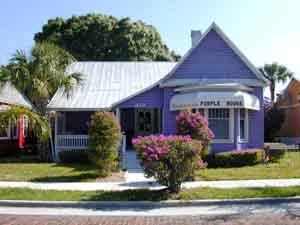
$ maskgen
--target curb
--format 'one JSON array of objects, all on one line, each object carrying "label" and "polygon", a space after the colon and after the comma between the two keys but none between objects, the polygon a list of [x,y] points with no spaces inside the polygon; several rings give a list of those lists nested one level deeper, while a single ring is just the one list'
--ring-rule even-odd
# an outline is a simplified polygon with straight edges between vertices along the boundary
[{"label": "curb", "polygon": [[47,208],[91,208],[95,209],[106,208],[114,208],[118,209],[123,208],[151,208],[174,207],[201,206],[220,205],[236,205],[259,204],[269,204],[292,203],[300,203],[300,195],[295,197],[273,198],[252,198],[242,199],[206,200],[192,200],[188,201],[174,200],[162,201],[158,202],[144,201],[85,201],[87,202],[79,201],[34,201],[12,200],[0,200],[0,207],[21,207],[40,208],[38,207]]}]

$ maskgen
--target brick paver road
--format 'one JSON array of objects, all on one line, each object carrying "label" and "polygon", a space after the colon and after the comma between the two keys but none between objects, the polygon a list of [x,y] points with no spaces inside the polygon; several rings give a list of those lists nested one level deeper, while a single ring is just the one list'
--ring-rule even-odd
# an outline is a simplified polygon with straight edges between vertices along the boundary
[{"label": "brick paver road", "polygon": [[114,217],[102,216],[104,217],[92,216],[88,217],[82,216],[34,216],[8,215],[0,215],[0,225],[53,225],[57,224],[62,225],[99,225],[97,224],[106,225],[175,225],[202,225],[206,224],[213,225],[238,225],[236,224],[250,225],[254,224],[261,225],[293,225],[300,224],[300,218],[292,215],[282,214],[258,214],[260,215],[242,216],[220,216],[216,217],[190,216],[151,217]]}]

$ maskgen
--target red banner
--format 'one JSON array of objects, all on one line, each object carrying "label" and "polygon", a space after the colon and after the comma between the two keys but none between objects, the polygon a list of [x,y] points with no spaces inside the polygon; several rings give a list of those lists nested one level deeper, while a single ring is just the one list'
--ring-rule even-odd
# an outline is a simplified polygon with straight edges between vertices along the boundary
[{"label": "red banner", "polygon": [[22,150],[24,147],[25,140],[24,135],[24,118],[25,117],[21,116],[19,118],[19,122],[18,126],[19,125],[18,133],[19,141],[18,139],[19,147]]}]

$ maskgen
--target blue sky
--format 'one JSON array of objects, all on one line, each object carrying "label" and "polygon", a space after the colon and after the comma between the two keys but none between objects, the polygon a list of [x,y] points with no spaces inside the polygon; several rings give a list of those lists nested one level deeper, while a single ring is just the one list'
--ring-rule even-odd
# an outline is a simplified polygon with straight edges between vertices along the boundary
[{"label": "blue sky", "polygon": [[200,29],[204,31],[214,20],[256,66],[269,62],[277,61],[287,66],[300,78],[300,29],[299,25],[300,17],[299,9],[300,5],[300,0],[245,0],[241,1],[235,0],[124,0],[30,0],[23,1],[17,0],[1,1],[0,25],[1,29],[0,56],[0,64],[5,64],[13,52],[17,49],[23,49],[28,50],[33,44],[33,35],[41,29],[48,19],[59,16],[65,18],[75,15],[85,14],[91,12],[97,12],[112,15],[118,18],[129,17],[135,20],[139,19],[155,26],[159,31],[164,41],[170,48],[183,55],[190,46],[190,29]]}]

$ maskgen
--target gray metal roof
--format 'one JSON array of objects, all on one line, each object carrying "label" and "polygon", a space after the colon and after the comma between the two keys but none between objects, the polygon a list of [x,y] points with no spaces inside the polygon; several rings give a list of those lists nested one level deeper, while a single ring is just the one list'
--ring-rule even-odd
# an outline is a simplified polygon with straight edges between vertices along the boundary
[{"label": "gray metal roof", "polygon": [[48,105],[48,110],[59,110],[63,111],[74,110],[93,110],[109,108],[116,103],[117,103],[144,90],[150,86],[155,84],[169,73],[176,63],[172,62],[77,62],[70,65],[67,69],[67,73],[79,72],[83,74],[84,85],[76,88],[67,99],[62,90],[58,90]]},{"label": "gray metal roof", "polygon": [[0,86],[0,103],[6,103],[6,104],[22,106],[27,108],[32,109],[32,106],[28,99],[19,92],[14,86],[9,83],[7,83],[2,86]]}]

